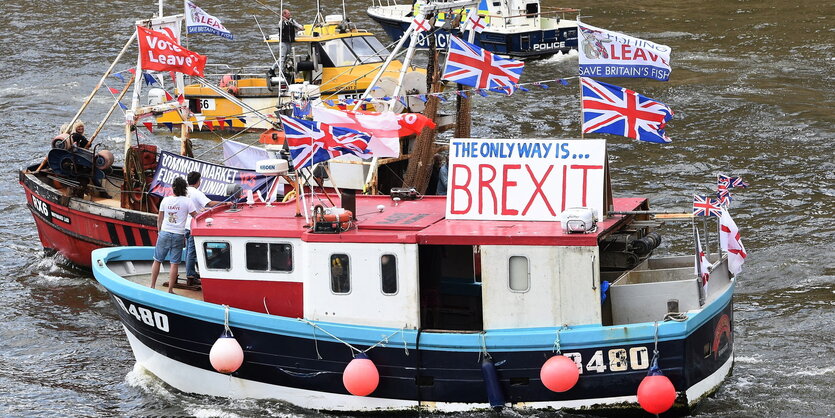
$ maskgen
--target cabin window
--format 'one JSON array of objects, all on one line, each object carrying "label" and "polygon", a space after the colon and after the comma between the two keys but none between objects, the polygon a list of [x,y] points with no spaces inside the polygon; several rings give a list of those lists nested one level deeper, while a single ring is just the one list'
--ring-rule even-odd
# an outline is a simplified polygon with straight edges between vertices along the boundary
[{"label": "cabin window", "polygon": [[252,271],[276,271],[289,272],[293,270],[292,257],[292,245],[285,243],[259,243],[251,242],[246,244],[246,269]]},{"label": "cabin window", "polygon": [[509,286],[512,291],[519,292],[527,292],[530,287],[530,274],[528,258],[523,256],[511,256],[509,260]]},{"label": "cabin window", "polygon": [[229,270],[231,267],[230,244],[227,242],[204,242],[203,246],[206,263],[205,268],[211,270]]},{"label": "cabin window", "polygon": [[350,293],[351,287],[350,278],[349,257],[344,254],[333,254],[330,258],[331,282],[331,289],[334,294],[345,294]]},{"label": "cabin window", "polygon": [[396,294],[398,290],[396,257],[392,254],[383,254],[380,259],[381,267],[381,283],[382,293],[388,295]]},{"label": "cabin window", "polygon": [[341,39],[335,39],[322,43],[323,51],[329,58],[335,67],[352,66],[357,62],[357,58]]},{"label": "cabin window", "polygon": [[[383,62],[387,54],[385,50],[377,39],[369,36],[367,37],[361,37],[345,38],[344,41],[353,51],[358,58],[360,64]],[[368,43],[366,38],[375,40],[383,50],[383,52]],[[381,52],[384,54],[381,57]]]}]

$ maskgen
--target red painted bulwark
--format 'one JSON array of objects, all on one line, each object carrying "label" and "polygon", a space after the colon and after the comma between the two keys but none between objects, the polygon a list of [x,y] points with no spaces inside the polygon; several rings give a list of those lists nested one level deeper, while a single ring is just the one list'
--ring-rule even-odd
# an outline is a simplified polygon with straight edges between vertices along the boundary
[{"label": "red painted bulwark", "polygon": [[217,304],[225,304],[236,308],[286,317],[299,318],[303,316],[303,283],[295,282],[265,281],[249,280],[214,279],[201,278],[204,301]]}]

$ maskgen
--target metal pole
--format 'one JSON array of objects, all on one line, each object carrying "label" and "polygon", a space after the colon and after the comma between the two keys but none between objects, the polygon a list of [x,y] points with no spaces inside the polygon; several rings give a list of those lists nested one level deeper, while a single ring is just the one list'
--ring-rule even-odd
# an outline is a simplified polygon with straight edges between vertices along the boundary
[{"label": "metal pole", "polygon": [[[370,95],[371,90],[380,79],[397,54],[397,53],[403,46],[408,38],[409,40],[414,29],[410,26],[403,35],[394,49],[389,55],[377,74],[374,77],[369,85],[369,87],[363,94],[360,99],[355,105],[353,110],[357,110],[368,96]],[[404,69],[407,65],[404,61],[403,65]]]}]

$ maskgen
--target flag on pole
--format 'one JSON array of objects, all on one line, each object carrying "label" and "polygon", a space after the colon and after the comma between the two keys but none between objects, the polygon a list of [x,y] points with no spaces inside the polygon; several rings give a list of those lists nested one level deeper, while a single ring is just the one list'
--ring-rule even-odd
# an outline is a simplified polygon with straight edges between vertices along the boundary
[{"label": "flag on pole", "polygon": [[721,215],[722,209],[718,200],[699,195],[694,195],[693,210],[693,216],[715,216],[717,217]]},{"label": "flag on pole", "polygon": [[733,176],[728,176],[721,173],[717,175],[717,185],[723,185],[727,188],[736,188],[734,187],[743,188],[747,188],[749,183],[744,182],[741,177]]},{"label": "flag on pole", "polygon": [[587,77],[618,77],[649,78],[661,81],[667,81],[671,72],[670,61],[671,47],[619,33],[599,28],[578,22],[579,46],[579,75]]},{"label": "flag on pole", "polygon": [[185,0],[185,12],[187,29],[187,33],[208,33],[217,35],[232,40],[233,36],[229,30],[222,24],[220,20],[204,11],[189,0]]},{"label": "flag on pole", "polygon": [[744,248],[738,228],[727,210],[721,210],[720,221],[720,233],[719,235],[721,248],[728,253],[728,265],[729,271],[735,275],[739,273],[747,255]]},{"label": "flag on pole", "polygon": [[465,23],[465,28],[462,30],[475,30],[476,33],[482,33],[486,28],[487,24],[481,15],[478,14],[478,8],[472,8],[469,14]]},{"label": "flag on pole", "polygon": [[454,36],[450,36],[450,44],[448,56],[442,78],[451,81],[481,89],[505,88],[508,95],[512,94],[515,86],[518,82],[524,68],[524,62],[510,59],[503,58]]},{"label": "flag on pole", "polygon": [[114,95],[117,95],[121,92],[117,89],[112,87],[108,87],[110,93]]},{"label": "flag on pole", "polygon": [[166,33],[145,28],[137,25],[137,31],[141,65],[143,69],[158,71],[174,71],[189,75],[203,76],[204,69],[207,57],[188,50],[180,45],[175,38]]},{"label": "flag on pole", "polygon": [[411,26],[413,27],[415,32],[425,32],[431,30],[430,24],[427,20],[420,17],[413,18]]},{"label": "flag on pole", "polygon": [[368,144],[371,139],[371,134],[350,129],[332,126],[320,122],[303,120],[281,115],[280,117],[284,128],[286,141],[289,147],[295,170],[345,154],[352,154],[360,156],[366,156]]},{"label": "flag on pole", "polygon": [[583,123],[582,127],[584,133],[606,133],[623,136],[648,142],[663,143],[672,142],[665,132],[666,122],[673,117],[673,111],[665,104],[637,93],[628,89],[597,81],[590,78],[581,77],[582,91],[582,111]]},{"label": "flag on pole", "polygon": [[701,278],[702,284],[706,295],[708,288],[708,284],[710,277],[710,270],[709,268],[711,264],[708,260],[701,246],[698,230],[695,230],[696,249],[695,254],[696,261],[694,267],[694,273]]}]

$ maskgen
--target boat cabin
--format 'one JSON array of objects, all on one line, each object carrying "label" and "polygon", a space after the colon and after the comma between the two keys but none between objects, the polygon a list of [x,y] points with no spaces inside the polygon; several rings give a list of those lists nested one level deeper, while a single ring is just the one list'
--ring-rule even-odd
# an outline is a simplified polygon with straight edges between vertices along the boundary
[{"label": "boat cabin", "polygon": [[[663,278],[642,280],[636,276],[665,274],[657,267],[647,268],[647,259],[658,240],[649,238],[649,248],[633,242],[647,238],[649,232],[636,227],[635,216],[611,217],[599,223],[594,233],[564,233],[558,222],[477,221],[445,219],[445,197],[426,196],[418,200],[399,201],[388,196],[358,196],[356,206],[357,218],[348,230],[336,233],[316,232],[295,211],[294,203],[242,205],[239,212],[229,213],[222,207],[200,216],[192,230],[196,240],[205,301],[273,315],[368,326],[462,331],[589,324],[614,324],[616,319],[634,322],[636,312],[612,312],[611,304],[601,303],[601,283],[606,280],[614,282],[623,275],[623,284],[663,282]],[[696,278],[687,274],[671,281],[682,307],[700,307]],[[646,199],[614,199],[614,210],[624,211],[647,209]],[[632,311],[664,316],[666,299],[643,289],[659,301],[653,310],[646,305],[632,305]],[[678,274],[682,268],[692,270],[692,257],[660,268],[671,268]],[[692,296],[688,299],[678,294],[682,288]]]}]

